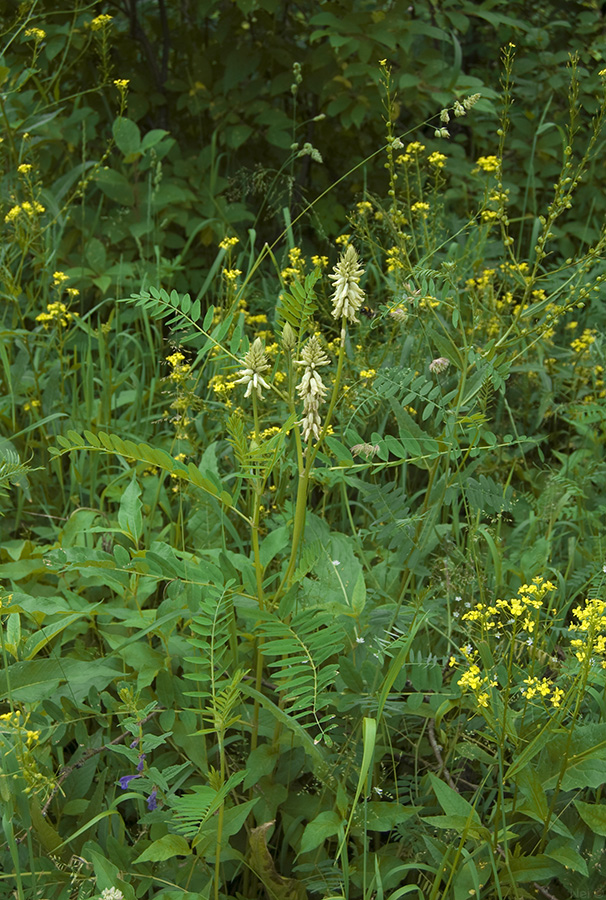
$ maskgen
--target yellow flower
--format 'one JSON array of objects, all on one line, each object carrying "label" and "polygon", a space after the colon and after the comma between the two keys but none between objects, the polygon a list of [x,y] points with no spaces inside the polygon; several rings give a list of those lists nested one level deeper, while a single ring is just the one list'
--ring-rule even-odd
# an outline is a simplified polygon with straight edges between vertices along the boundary
[{"label": "yellow flower", "polygon": [[433,167],[437,169],[442,169],[445,165],[447,157],[443,154],[439,152],[433,152],[428,158],[428,163]]},{"label": "yellow flower", "polygon": [[500,164],[498,157],[492,155],[490,156],[483,156],[478,158],[475,171],[481,170],[487,173],[498,172]]},{"label": "yellow flower", "polygon": [[64,272],[60,271],[55,271],[53,274],[53,282],[54,286],[59,286],[70,278]]},{"label": "yellow flower", "polygon": [[128,86],[131,80],[127,79],[115,79],[113,83],[120,91],[124,91]]},{"label": "yellow flower", "polygon": [[228,250],[236,245],[239,241],[238,237],[233,236],[231,237],[227,237],[222,240],[219,244],[220,249]]},{"label": "yellow flower", "polygon": [[108,26],[111,22],[113,18],[111,15],[105,14],[101,14],[95,18],[91,21],[90,26],[93,31],[99,31],[103,29]]},{"label": "yellow flower", "polygon": [[38,43],[46,37],[46,32],[42,29],[36,27],[32,27],[25,30],[25,37],[33,37]]},{"label": "yellow flower", "polygon": [[21,164],[20,166],[19,164],[17,171],[21,174],[26,174],[30,172],[33,167],[31,164]]}]

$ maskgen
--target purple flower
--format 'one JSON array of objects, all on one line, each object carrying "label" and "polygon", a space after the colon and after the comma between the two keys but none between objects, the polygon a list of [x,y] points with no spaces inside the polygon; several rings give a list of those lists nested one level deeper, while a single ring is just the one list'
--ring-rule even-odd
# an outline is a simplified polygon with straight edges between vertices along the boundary
[{"label": "purple flower", "polygon": [[149,811],[154,811],[157,807],[157,791],[155,787],[148,798],[147,805]]},{"label": "purple flower", "polygon": [[146,753],[141,753],[139,757],[138,763],[136,768],[137,772],[141,773],[143,771],[144,767],[144,761],[146,757]]},{"label": "purple flower", "polygon": [[131,749],[133,749],[138,745],[139,741],[138,737],[137,739],[136,737],[129,745]]},{"label": "purple flower", "polygon": [[136,775],[128,775],[122,776],[119,780],[119,784],[122,790],[127,790],[130,782],[131,781],[140,777],[137,773]]}]

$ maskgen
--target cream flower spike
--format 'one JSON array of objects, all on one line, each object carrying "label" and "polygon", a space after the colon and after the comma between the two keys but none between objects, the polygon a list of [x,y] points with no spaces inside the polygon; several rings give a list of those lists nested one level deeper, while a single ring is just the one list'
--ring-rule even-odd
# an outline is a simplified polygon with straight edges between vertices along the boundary
[{"label": "cream flower spike", "polygon": [[359,263],[357,253],[354,247],[350,244],[342,254],[340,260],[334,268],[334,273],[328,276],[334,283],[334,293],[332,297],[333,307],[332,314],[335,319],[345,318],[352,323],[358,323],[356,315],[366,295],[359,286],[359,281],[364,271]]},{"label": "cream flower spike", "polygon": [[234,383],[243,383],[247,385],[245,394],[245,398],[249,397],[254,389],[259,399],[264,399],[260,388],[270,389],[270,386],[261,375],[270,368],[265,355],[263,341],[257,337],[245,355],[243,360],[245,368],[238,371],[239,378]]},{"label": "cream flower spike", "polygon": [[318,338],[314,335],[310,337],[302,351],[300,360],[295,361],[296,365],[304,367],[303,376],[296,389],[304,404],[303,417],[300,423],[304,441],[308,441],[312,434],[317,441],[320,435],[321,420],[319,413],[319,404],[324,401],[327,389],[322,380],[317,368],[329,364],[330,360],[323,350]]}]

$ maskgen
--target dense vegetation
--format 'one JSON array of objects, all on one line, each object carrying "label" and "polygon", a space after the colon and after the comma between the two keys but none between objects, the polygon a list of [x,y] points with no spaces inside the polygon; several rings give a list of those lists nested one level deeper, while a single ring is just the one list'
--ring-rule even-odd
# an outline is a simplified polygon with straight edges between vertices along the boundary
[{"label": "dense vegetation", "polygon": [[1,541],[0,896],[25,900],[396,899],[599,898],[606,882],[606,628],[604,299],[606,228],[604,16],[596,2],[328,2],[289,4],[266,0],[54,4],[37,0],[0,13],[1,208],[0,477]]}]

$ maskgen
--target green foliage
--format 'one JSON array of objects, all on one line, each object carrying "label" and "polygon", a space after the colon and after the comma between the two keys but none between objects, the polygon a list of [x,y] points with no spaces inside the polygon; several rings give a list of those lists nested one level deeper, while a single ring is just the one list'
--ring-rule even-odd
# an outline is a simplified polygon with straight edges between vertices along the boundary
[{"label": "green foliage", "polygon": [[428,900],[601,896],[606,875],[602,789],[606,741],[604,326],[605,239],[601,158],[605,106],[601,7],[597,4],[493,2],[276,4],[275,0],[210,0],[195,4],[133,4],[129,13],[77,4],[60,10],[40,2],[0,12],[5,38],[0,62],[2,339],[0,343],[0,579],[1,897],[74,899],[398,898],[408,894]]}]

